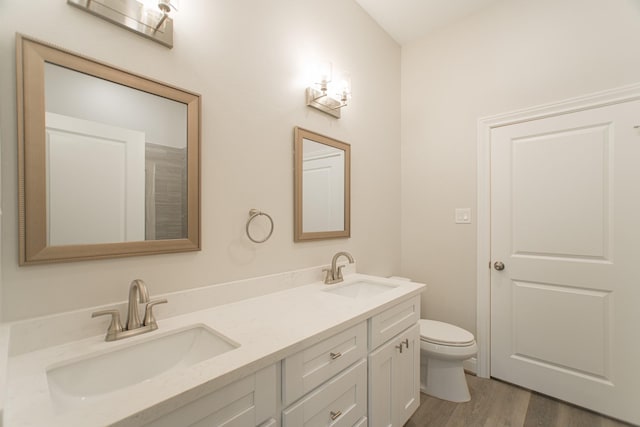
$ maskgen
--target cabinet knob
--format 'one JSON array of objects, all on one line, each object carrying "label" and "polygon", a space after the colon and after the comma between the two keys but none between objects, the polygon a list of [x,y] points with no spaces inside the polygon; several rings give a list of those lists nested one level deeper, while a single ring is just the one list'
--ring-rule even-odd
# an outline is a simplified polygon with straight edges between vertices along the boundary
[{"label": "cabinet knob", "polygon": [[330,355],[331,359],[334,360],[342,356],[342,353],[340,352],[331,352]]},{"label": "cabinet knob", "polygon": [[331,420],[335,420],[342,415],[342,413],[339,409],[338,411],[330,411],[330,414]]}]

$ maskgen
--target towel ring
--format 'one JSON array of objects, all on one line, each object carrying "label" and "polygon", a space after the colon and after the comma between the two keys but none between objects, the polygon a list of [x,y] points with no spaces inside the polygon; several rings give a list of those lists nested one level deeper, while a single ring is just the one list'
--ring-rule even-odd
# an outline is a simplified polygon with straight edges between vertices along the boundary
[{"label": "towel ring", "polygon": [[[273,220],[270,215],[264,212],[260,211],[256,209],[250,209],[249,214],[249,218],[246,224],[246,233],[248,237],[252,242],[257,243],[263,243],[267,241],[271,236],[273,232],[274,228],[274,224]],[[268,234],[264,239],[260,240],[254,239],[251,235],[249,228],[252,221],[259,216],[266,216],[270,223],[270,230]]]}]

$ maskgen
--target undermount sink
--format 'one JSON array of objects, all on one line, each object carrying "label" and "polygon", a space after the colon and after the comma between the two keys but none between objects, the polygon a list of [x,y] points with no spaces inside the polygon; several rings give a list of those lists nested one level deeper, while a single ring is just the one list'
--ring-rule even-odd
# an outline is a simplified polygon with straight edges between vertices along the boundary
[{"label": "undermount sink", "polygon": [[52,397],[59,403],[69,406],[85,403],[105,394],[142,382],[164,373],[186,367],[227,352],[239,347],[238,344],[203,325],[197,325],[136,342],[72,361],[63,362],[47,369],[47,379]]},{"label": "undermount sink", "polygon": [[358,282],[337,285],[337,287],[325,290],[327,292],[351,298],[358,299],[368,298],[391,290],[396,288],[396,285],[387,284],[365,281],[356,281]]}]

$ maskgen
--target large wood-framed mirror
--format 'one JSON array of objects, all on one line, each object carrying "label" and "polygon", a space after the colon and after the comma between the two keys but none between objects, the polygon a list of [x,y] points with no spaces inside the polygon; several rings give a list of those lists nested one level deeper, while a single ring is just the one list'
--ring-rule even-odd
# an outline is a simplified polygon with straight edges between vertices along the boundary
[{"label": "large wood-framed mirror", "polygon": [[16,38],[18,104],[19,217],[20,265],[200,250],[200,96],[120,69],[18,34]]},{"label": "large wood-framed mirror", "polygon": [[350,237],[350,145],[332,138],[301,128],[295,127],[294,135],[294,241],[314,240]]}]

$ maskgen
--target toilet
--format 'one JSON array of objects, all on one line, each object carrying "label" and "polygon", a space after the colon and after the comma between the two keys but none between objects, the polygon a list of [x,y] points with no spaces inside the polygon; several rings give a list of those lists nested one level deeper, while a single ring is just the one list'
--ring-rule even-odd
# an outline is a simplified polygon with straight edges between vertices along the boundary
[{"label": "toilet", "polygon": [[422,319],[418,322],[420,326],[421,344],[420,361],[421,359],[420,382],[421,390],[428,395],[454,402],[466,402],[471,399],[463,368],[463,361],[472,357],[477,353],[477,346],[473,334],[459,327],[447,323],[431,320]]}]

